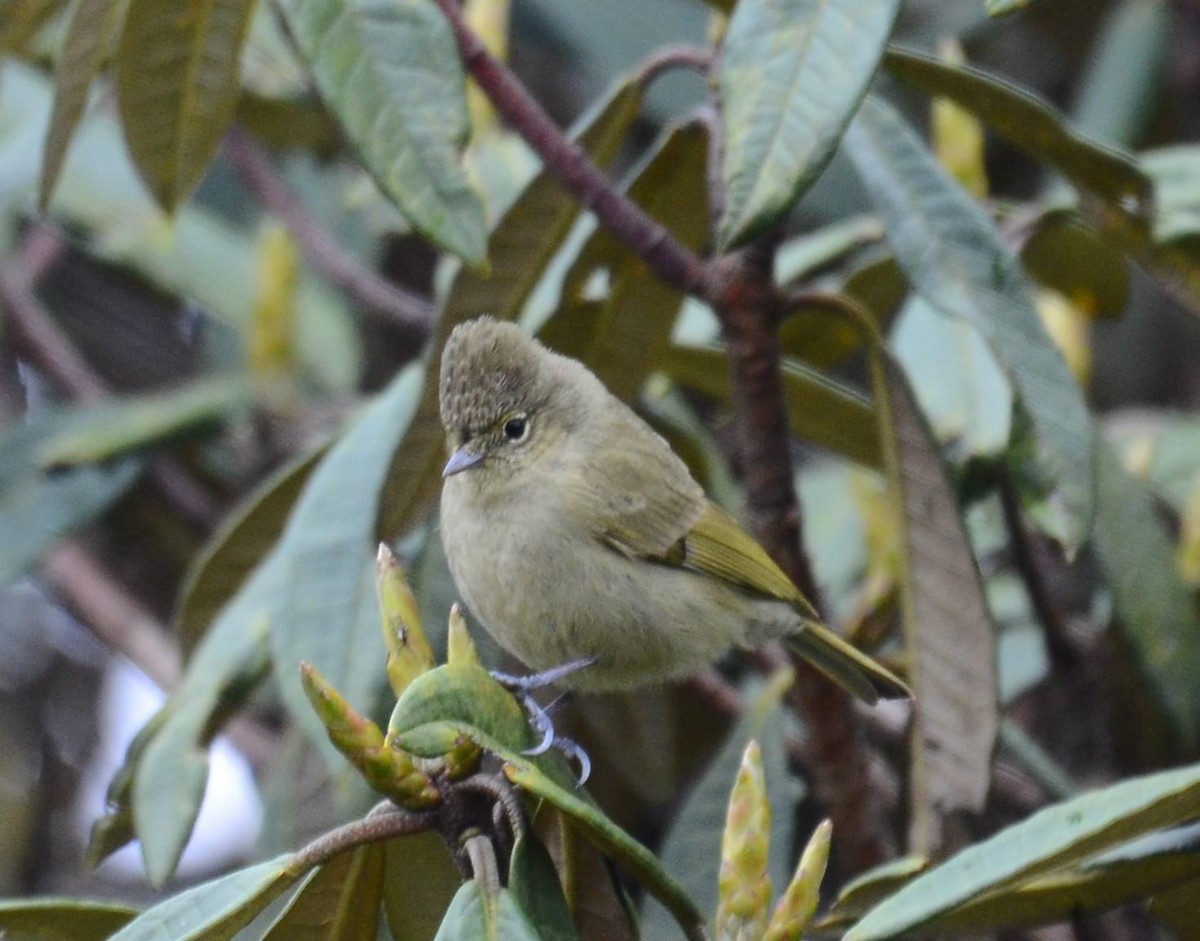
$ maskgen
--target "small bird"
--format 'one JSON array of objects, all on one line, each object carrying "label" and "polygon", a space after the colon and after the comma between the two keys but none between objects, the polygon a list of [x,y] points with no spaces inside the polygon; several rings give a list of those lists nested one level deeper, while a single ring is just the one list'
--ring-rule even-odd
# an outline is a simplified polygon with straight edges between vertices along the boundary
[{"label": "small bird", "polygon": [[563,671],[562,686],[583,691],[624,690],[681,677],[713,663],[733,646],[752,647],[781,638],[838,683],[867,702],[911,695],[904,682],[820,624],[812,607],[761,546],[730,515],[710,500],[670,446],[580,362],[554,353],[514,325],[484,317],[457,326],[448,339],[441,360],[440,409],[450,455],[442,475],[441,534],[450,570],[465,603],[500,645],[536,671],[545,672],[567,664],[587,664]]}]

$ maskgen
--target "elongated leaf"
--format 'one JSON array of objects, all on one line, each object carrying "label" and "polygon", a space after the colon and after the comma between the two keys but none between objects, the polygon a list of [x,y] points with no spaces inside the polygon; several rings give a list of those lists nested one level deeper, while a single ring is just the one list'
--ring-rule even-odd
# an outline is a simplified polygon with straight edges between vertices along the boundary
[{"label": "elongated leaf", "polygon": [[393,199],[414,227],[429,239],[475,266],[485,261],[486,225],[482,206],[458,161],[468,132],[464,77],[461,62],[448,24],[434,3],[424,0],[284,0],[280,5],[293,36],[311,69],[320,94],[383,192]]},{"label": "elongated leaf", "polygon": [[[873,467],[881,465],[874,415],[870,404],[859,394],[822,374],[793,361],[785,361],[782,366],[787,397],[789,427],[797,437],[830,449],[858,463]],[[659,361],[658,368],[676,383],[727,402],[731,394],[728,366],[723,351],[714,348],[674,346]]]},{"label": "elongated leaf", "polygon": [[188,199],[203,176],[234,113],[239,90],[239,62],[255,0],[190,0],[184,5],[175,0],[131,0],[115,58],[115,79],[119,106],[129,150],[147,187],[164,210],[171,212]]},{"label": "elongated leaf", "polygon": [[249,382],[239,377],[220,376],[203,380],[175,391],[111,401],[89,409],[68,429],[50,438],[40,450],[39,460],[43,467],[53,468],[101,462],[161,443],[191,430],[217,422],[250,406],[253,396]]},{"label": "elongated leaf", "polygon": [[902,510],[901,610],[905,633],[909,682],[914,692],[911,757],[909,850],[920,855],[934,855],[942,846],[944,816],[957,811],[982,811],[991,779],[991,762],[999,721],[995,635],[972,551],[941,457],[900,370],[882,351],[873,351],[871,363],[872,382],[881,429],[889,488]]},{"label": "elongated leaf", "polygon": [[884,232],[878,220],[872,216],[854,216],[788,240],[781,244],[774,258],[774,278],[776,283],[785,285],[803,280],[818,271],[840,261],[851,252],[883,238]]},{"label": "elongated leaf", "polygon": [[[1130,275],[1128,262],[1116,247],[1069,213],[1048,213],[1039,223],[1036,229],[1021,248],[1021,259],[1031,277],[1040,284],[1058,291],[1087,313],[1096,316],[1117,316],[1124,311],[1128,299]],[[1162,190],[1157,185],[1155,193],[1158,212],[1162,212]]]},{"label": "elongated leaf", "polygon": [[528,916],[540,941],[579,941],[579,936],[552,859],[546,849],[534,836],[527,834],[518,839],[512,851],[508,886],[519,906]]},{"label": "elongated leaf", "polygon": [[384,880],[384,908],[393,941],[432,941],[450,903],[463,880],[441,836],[431,830],[390,841],[386,845],[386,864]]},{"label": "elongated leaf", "polygon": [[[738,723],[687,798],[669,830],[659,855],[665,869],[674,875],[701,911],[716,912],[722,841],[731,792],[747,744],[754,738],[760,745],[771,819],[768,871],[774,887],[786,886],[790,877],[791,845],[795,827],[795,800],[788,774],[785,741],[785,723],[779,705],[793,677],[788,671],[775,676]],[[642,932],[649,937],[667,937],[674,926],[662,906],[647,903],[641,921]]]},{"label": "elongated leaf", "polygon": [[742,0],[735,8],[726,38],[720,80],[726,127],[723,172],[728,197],[718,236],[721,249],[727,249],[778,220],[787,213],[828,162],[874,74],[899,7],[899,0]]},{"label": "elongated leaf", "polygon": [[[487,243],[491,270],[487,275],[465,267],[458,271],[443,307],[425,358],[425,377],[418,411],[398,450],[388,478],[380,529],[382,535],[393,535],[411,527],[428,507],[440,487],[440,469],[445,460],[444,441],[438,410],[438,369],[442,347],[455,325],[485,313],[502,320],[516,319],[581,211],[577,202],[544,171],[530,183],[496,226]],[[575,139],[600,167],[607,167],[615,157],[637,115],[642,93],[635,83],[620,84],[604,104],[583,119]]]},{"label": "elongated leaf", "polygon": [[[539,338],[549,346],[588,365],[613,394],[627,402],[636,396],[655,363],[661,359],[669,346],[672,328],[685,299],[683,294],[651,274],[642,261],[605,229],[597,229],[582,249],[565,277],[559,308],[539,332]],[[635,176],[626,194],[669,230],[680,243],[697,252],[708,233],[707,167],[708,145],[706,128],[699,124],[688,124],[673,131]],[[591,283],[598,278],[608,281],[605,295],[600,300],[590,297]]]},{"label": "elongated leaf", "polygon": [[482,939],[509,939],[513,941],[540,941],[540,935],[518,903],[513,893],[501,887],[492,898],[486,898],[486,891],[477,880],[470,880],[461,886],[447,911],[436,936],[436,941],[478,941]]},{"label": "elongated leaf", "polygon": [[113,941],[226,941],[248,924],[270,903],[302,876],[303,872],[289,868],[293,858],[287,854],[251,867],[236,871],[173,896],[143,913],[112,937]]},{"label": "elongated leaf", "polygon": [[86,467],[48,473],[39,467],[37,457],[40,449],[55,433],[71,426],[79,417],[77,411],[0,430],[0,531],[5,535],[0,541],[0,585],[6,585],[22,575],[62,537],[92,521],[132,486],[140,473],[141,463],[131,457],[103,467]]},{"label": "elongated leaf", "polygon": [[375,941],[381,904],[385,851],[382,844],[368,844],[338,855],[321,866],[288,903],[264,936],[264,941]]},{"label": "elongated leaf", "polygon": [[966,65],[956,65],[916,51],[893,48],[885,56],[885,65],[891,73],[931,94],[946,97],[977,116],[1001,135],[1036,159],[1047,162],[1077,186],[1097,194],[1137,216],[1149,211],[1150,182],[1132,157],[1074,132],[1065,117],[1042,99],[1027,91],[990,74]]},{"label": "elongated leaf", "polygon": [[252,491],[229,515],[190,565],[181,589],[174,619],[175,631],[185,655],[189,657],[222,608],[243,584],[252,571],[269,553],[283,531],[289,514],[317,462],[325,452],[324,444],[280,468]]},{"label": "elongated leaf", "polygon": [[1027,280],[981,209],[947,177],[909,127],[885,103],[868,99],[847,136],[853,160],[885,222],[896,257],[918,292],[941,313],[973,323],[987,340],[1031,420],[1034,443],[1033,461],[1045,485],[1055,488],[1058,516],[1043,522],[1064,545],[1075,547],[1087,536],[1093,519],[1094,485],[1092,425],[1083,398],[1062,357],[1042,327]]},{"label": "elongated leaf", "polygon": [[1156,702],[1187,749],[1200,742],[1200,686],[1195,682],[1200,668],[1200,622],[1194,602],[1174,567],[1173,544],[1161,524],[1150,496],[1131,480],[1110,448],[1104,445],[1099,456],[1099,484],[1095,546],[1112,590],[1117,627],[1131,649],[1138,671],[1145,679]]},{"label": "elongated leaf", "polygon": [[41,897],[34,899],[7,899],[0,902],[0,932],[7,941],[104,941],[138,915],[136,910],[120,904],[63,898]]},{"label": "elongated leaf", "polygon": [[112,49],[128,0],[74,0],[68,14],[67,22],[55,65],[55,97],[44,149],[39,204],[44,210],[56,185],[68,147],[85,109],[91,84]]},{"label": "elongated leaf", "polygon": [[845,936],[846,941],[866,941],[889,938],[925,924],[986,891],[1000,889],[1074,864],[1159,828],[1177,825],[1200,813],[1200,766],[1192,766],[1124,781],[1047,808],[960,853],[912,882],[877,906]]},{"label": "elongated leaf", "polygon": [[324,728],[312,710],[299,682],[299,662],[309,662],[357,708],[366,708],[382,680],[385,659],[374,591],[375,532],[382,489],[397,446],[416,410],[421,378],[419,369],[411,366],[392,381],[321,461],[308,480],[278,545],[281,596],[273,609],[270,628],[274,669],[285,702],[321,749],[328,748]]}]

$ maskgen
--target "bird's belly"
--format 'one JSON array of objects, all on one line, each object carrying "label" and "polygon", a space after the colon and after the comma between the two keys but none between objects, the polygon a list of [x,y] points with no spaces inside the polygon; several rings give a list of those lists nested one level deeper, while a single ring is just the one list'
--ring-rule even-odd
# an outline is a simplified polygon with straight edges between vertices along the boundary
[{"label": "bird's belly", "polygon": [[[595,665],[574,675],[568,685],[595,690],[628,688],[685,675],[711,663],[746,635],[750,601],[735,589],[695,573],[625,556],[598,541],[561,531],[550,518],[538,526],[520,526],[523,537],[509,527],[472,521],[461,523],[443,518],[443,535],[451,570],[465,603],[501,645],[536,671],[584,657],[595,659]],[[469,543],[472,552],[456,551]],[[544,588],[529,587],[533,581]]]}]

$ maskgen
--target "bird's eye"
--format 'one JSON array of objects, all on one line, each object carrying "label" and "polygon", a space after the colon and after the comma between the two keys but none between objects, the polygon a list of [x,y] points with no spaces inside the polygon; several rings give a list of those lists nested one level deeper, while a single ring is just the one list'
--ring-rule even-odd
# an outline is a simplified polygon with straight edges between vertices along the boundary
[{"label": "bird's eye", "polygon": [[529,430],[529,424],[528,419],[524,416],[516,416],[507,420],[503,426],[503,430],[506,438],[513,442],[521,442],[528,436]]}]

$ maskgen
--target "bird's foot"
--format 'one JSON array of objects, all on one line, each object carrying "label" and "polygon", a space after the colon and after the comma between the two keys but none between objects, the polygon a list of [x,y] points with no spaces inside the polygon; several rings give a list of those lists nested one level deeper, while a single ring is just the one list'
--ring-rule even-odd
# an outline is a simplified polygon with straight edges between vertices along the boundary
[{"label": "bird's foot", "polygon": [[586,751],[573,740],[557,734],[553,722],[553,713],[566,702],[570,694],[566,693],[544,707],[533,697],[533,691],[552,685],[563,678],[593,663],[591,657],[567,663],[551,669],[527,676],[517,676],[496,672],[491,673],[493,677],[517,697],[528,715],[531,728],[539,737],[539,743],[523,753],[530,756],[540,755],[553,748],[561,752],[567,760],[577,762],[579,769],[579,786],[583,785],[590,777],[591,761]]}]

